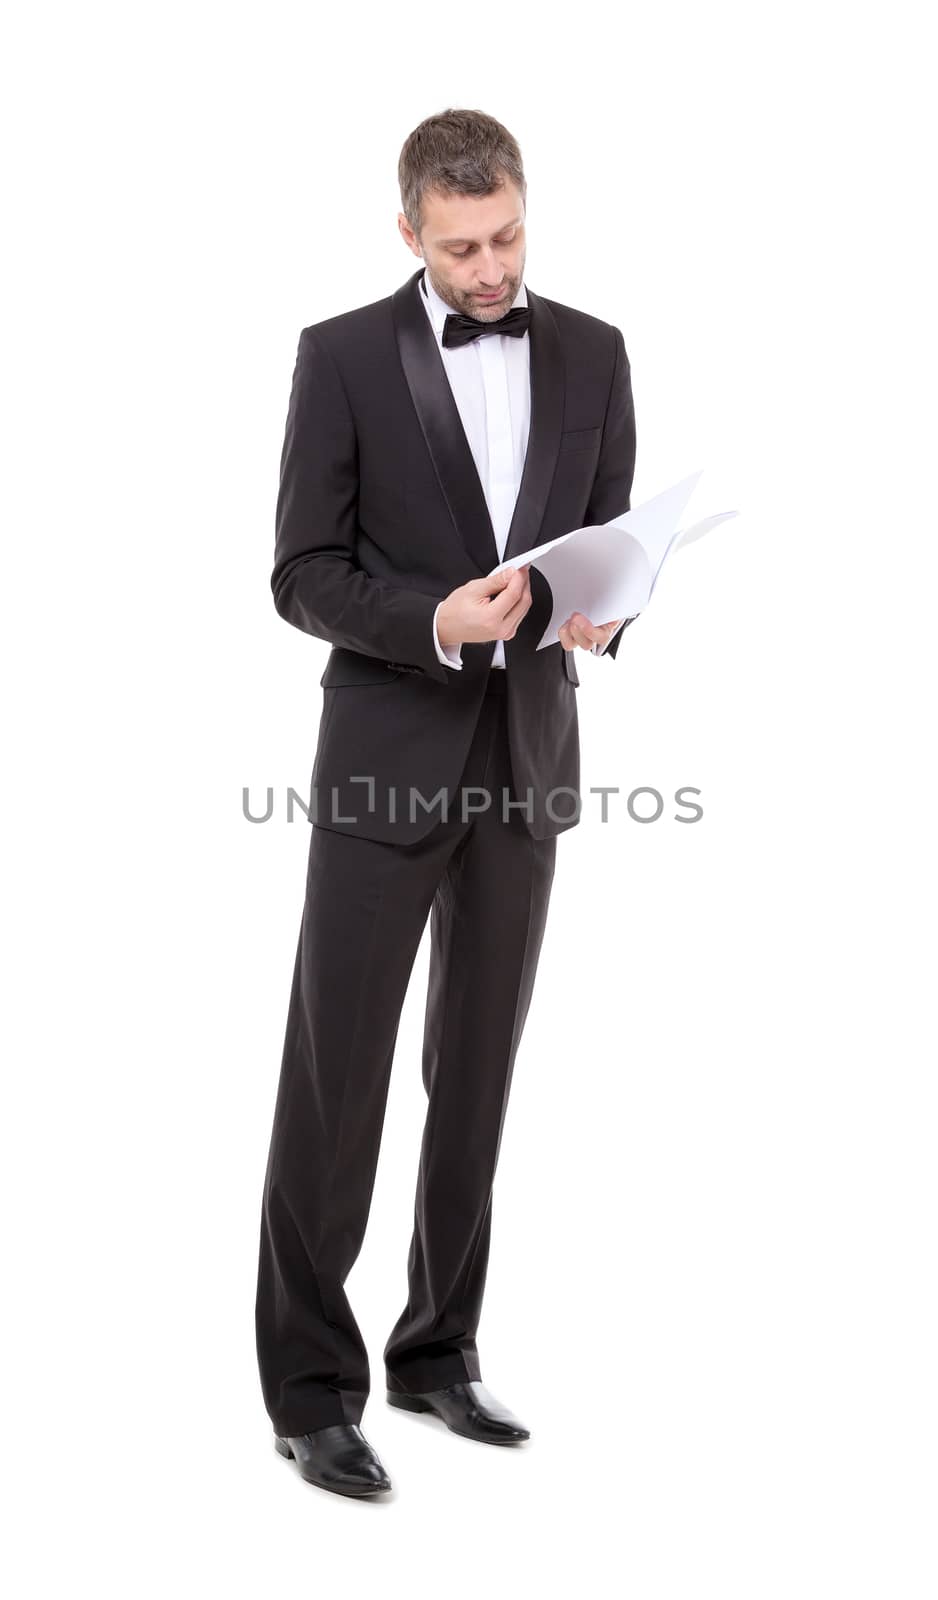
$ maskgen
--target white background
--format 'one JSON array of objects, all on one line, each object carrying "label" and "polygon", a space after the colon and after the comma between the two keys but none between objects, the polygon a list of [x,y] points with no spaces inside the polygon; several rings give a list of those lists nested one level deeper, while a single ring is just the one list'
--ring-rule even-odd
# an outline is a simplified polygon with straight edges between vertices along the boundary
[{"label": "white background", "polygon": [[[536,1592],[548,1585],[659,1600],[935,1596],[936,1384],[933,817],[934,390],[932,97],[919,6],[658,4],[639,7],[393,8],[209,5],[21,6],[5,30],[2,97],[5,137],[4,560],[7,1111],[4,1138],[8,1510],[19,1595],[57,1594],[85,1573],[100,1596]],[[481,1349],[484,1381],[533,1431],[523,1450],[491,1450],[385,1406],[380,1352],[402,1305],[424,1097],[418,1073],[427,943],[406,1001],[368,1238],[348,1284],[374,1363],[364,1428],[396,1483],[386,1503],[359,1505],[308,1487],[273,1451],[254,1361],[253,1306],[261,1192],[302,896],[309,830],[283,820],[285,788],[307,791],[328,648],[278,619],[268,590],[280,446],[299,328],[391,293],[418,265],[397,236],[396,158],[412,127],[449,104],[487,109],[520,139],[529,182],[527,284],[621,326],[632,364],[638,431],[635,502],[703,466],[697,514],[738,506],[741,516],[680,556],[612,663],[578,653],[583,784],[620,784],[606,825],[588,795],[581,826],[561,839],[547,936],[502,1144]],[[701,823],[632,823],[624,795],[637,784],[702,789]],[[253,827],[241,816],[242,786],[277,794],[275,820]]]}]

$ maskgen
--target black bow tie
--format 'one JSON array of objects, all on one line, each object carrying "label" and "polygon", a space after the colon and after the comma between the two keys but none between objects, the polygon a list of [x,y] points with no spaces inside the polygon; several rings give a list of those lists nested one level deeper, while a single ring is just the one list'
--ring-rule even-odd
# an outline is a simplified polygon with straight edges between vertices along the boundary
[{"label": "black bow tie", "polygon": [[445,347],[458,347],[480,338],[495,334],[505,334],[512,337],[521,337],[528,330],[531,314],[530,306],[512,308],[501,319],[490,322],[482,322],[462,314],[447,314],[443,331],[442,342]]}]

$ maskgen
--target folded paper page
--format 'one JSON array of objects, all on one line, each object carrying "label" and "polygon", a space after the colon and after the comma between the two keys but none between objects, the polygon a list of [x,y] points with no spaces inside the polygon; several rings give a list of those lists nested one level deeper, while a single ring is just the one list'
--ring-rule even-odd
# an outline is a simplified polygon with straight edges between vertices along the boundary
[{"label": "folded paper page", "polygon": [[736,511],[721,512],[682,530],[677,525],[701,477],[700,471],[609,523],[575,530],[500,563],[492,571],[529,564],[536,566],[550,585],[553,605],[549,624],[537,646],[538,651],[559,641],[559,628],[575,610],[598,624],[633,616],[647,607],[659,574],[668,555],[681,546],[699,538],[716,525],[737,515]]}]

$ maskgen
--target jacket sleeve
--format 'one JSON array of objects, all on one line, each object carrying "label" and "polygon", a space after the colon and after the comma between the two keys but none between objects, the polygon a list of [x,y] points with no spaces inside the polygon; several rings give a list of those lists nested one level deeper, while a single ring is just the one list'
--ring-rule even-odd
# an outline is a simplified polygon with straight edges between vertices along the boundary
[{"label": "jacket sleeve", "polygon": [[[621,331],[614,327],[615,361],[603,432],[599,459],[584,524],[590,526],[605,523],[629,510],[636,454],[636,432],[629,363]],[[635,618],[625,620],[602,651],[597,653],[614,658],[626,628]]]},{"label": "jacket sleeve", "polygon": [[314,328],[305,328],[300,335],[281,457],[273,572],[270,580],[276,611],[292,625],[329,643],[426,673],[444,683],[453,675],[438,659],[433,640],[433,617],[442,596],[426,594],[369,576],[356,562],[358,490],[358,453],[354,420],[342,380],[333,360]]}]

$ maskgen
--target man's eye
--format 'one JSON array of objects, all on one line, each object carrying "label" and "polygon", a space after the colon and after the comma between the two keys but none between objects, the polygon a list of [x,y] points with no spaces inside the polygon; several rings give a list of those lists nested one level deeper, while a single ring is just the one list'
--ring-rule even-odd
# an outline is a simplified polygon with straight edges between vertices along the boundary
[{"label": "man's eye", "polygon": [[[455,258],[465,258],[470,253],[470,249],[460,251],[452,250],[450,252]],[[501,245],[508,245],[514,242],[514,235],[508,239],[496,239],[494,242]]]}]

